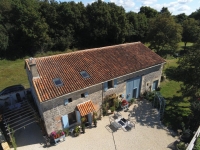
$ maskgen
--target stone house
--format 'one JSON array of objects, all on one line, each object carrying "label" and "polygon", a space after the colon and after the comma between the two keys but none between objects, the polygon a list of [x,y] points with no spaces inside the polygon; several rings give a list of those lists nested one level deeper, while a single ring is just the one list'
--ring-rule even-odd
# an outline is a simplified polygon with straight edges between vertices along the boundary
[{"label": "stone house", "polygon": [[88,121],[92,123],[92,112],[100,110],[102,102],[107,95],[115,94],[121,99],[123,98],[129,100],[132,98],[138,98],[140,94],[148,90],[155,90],[158,85],[159,87],[163,65],[166,61],[140,42],[136,42],[134,43],[129,43],[92,49],[82,50],[70,53],[62,54],[51,56],[26,59],[25,62],[25,66],[32,93],[42,119],[44,120],[46,129],[48,134],[55,130],[59,130],[64,128],[68,128],[81,122],[81,116],[87,116]]}]

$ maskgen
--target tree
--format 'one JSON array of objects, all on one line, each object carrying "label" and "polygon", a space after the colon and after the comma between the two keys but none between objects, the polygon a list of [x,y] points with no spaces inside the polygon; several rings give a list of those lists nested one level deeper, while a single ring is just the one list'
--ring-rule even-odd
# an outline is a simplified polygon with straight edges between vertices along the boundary
[{"label": "tree", "polygon": [[198,9],[194,12],[189,15],[190,18],[194,18],[195,20],[199,20],[200,22],[200,8]]},{"label": "tree", "polygon": [[106,3],[99,0],[98,1],[91,4],[87,5],[86,9],[87,13],[87,16],[89,24],[87,31],[89,35],[89,41],[90,41],[89,45],[93,47],[96,47],[109,45],[122,43],[125,41],[125,37],[127,33],[127,23],[125,10],[121,7],[120,7],[113,3]]},{"label": "tree", "polygon": [[148,6],[142,6],[140,9],[139,13],[141,14],[142,13],[148,18],[153,18],[157,16],[158,15],[158,11]]},{"label": "tree", "polygon": [[176,23],[175,22],[173,18],[167,15],[161,14],[163,15],[160,15],[155,18],[151,19],[149,25],[149,29],[147,37],[147,41],[151,44],[150,45],[149,47],[159,53],[163,50],[176,50],[178,46],[178,44],[181,40],[182,29],[181,25],[180,25]]},{"label": "tree", "polygon": [[127,41],[144,41],[146,35],[148,30],[148,21],[145,15],[146,14],[141,13],[139,14],[132,12],[128,12],[126,15],[127,21],[128,19],[128,23],[127,32],[128,32],[127,37]]},{"label": "tree", "polygon": [[182,14],[179,14],[175,16],[174,16],[176,23],[178,23],[182,25],[183,23],[188,17],[185,13],[180,13]]},{"label": "tree", "polygon": [[199,50],[200,44],[200,40],[198,40],[198,42],[194,44],[195,45],[191,47],[189,51],[188,49],[187,55],[185,55],[179,59],[178,63],[179,65],[179,69],[180,75],[181,73],[180,79],[183,83],[183,86],[181,87],[181,91],[185,97],[192,97],[190,98],[195,99],[199,97],[200,97],[200,77],[199,79],[200,73],[200,69],[199,65],[200,59],[200,48]]},{"label": "tree", "polygon": [[138,19],[137,15],[138,15],[137,13],[133,12],[129,11],[131,12],[126,13],[126,17],[128,22],[127,32],[127,36],[126,41],[130,42],[133,41],[137,41],[138,29],[139,28]]},{"label": "tree", "polygon": [[167,7],[162,7],[161,12],[160,10],[160,14],[165,14],[163,15],[171,16],[171,14],[168,9]]},{"label": "tree", "polygon": [[199,98],[197,99],[191,103],[191,107],[192,113],[190,120],[190,125],[193,131],[196,131],[198,128],[200,124],[200,114],[199,116],[200,112],[200,99]]},{"label": "tree", "polygon": [[190,18],[184,21],[183,22],[183,29],[182,40],[185,44],[184,50],[186,50],[186,46],[188,42],[194,42],[192,43],[196,42],[199,36],[200,28],[198,21],[194,20],[196,19]]}]

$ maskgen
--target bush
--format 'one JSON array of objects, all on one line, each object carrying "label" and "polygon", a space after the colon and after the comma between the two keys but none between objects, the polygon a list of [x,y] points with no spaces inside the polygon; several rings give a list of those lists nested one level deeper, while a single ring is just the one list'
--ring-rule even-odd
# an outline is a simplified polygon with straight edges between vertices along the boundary
[{"label": "bush", "polygon": [[181,142],[177,144],[177,148],[180,150],[186,150],[185,145],[185,143],[183,142]]},{"label": "bush", "polygon": [[114,99],[114,103],[115,109],[118,109],[119,107],[119,100],[118,99]]},{"label": "bush", "polygon": [[196,140],[195,144],[193,148],[193,150],[200,150],[200,138],[199,136]]},{"label": "bush", "polygon": [[132,104],[136,101],[135,100],[133,97],[130,101],[131,105]]}]

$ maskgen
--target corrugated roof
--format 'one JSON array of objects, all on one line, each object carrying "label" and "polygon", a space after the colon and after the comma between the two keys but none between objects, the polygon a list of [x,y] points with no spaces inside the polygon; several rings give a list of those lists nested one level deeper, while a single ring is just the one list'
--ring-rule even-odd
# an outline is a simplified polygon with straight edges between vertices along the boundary
[{"label": "corrugated roof", "polygon": [[84,116],[90,113],[95,111],[95,108],[91,100],[90,100],[88,101],[87,101],[77,105],[77,107],[82,117],[83,116]]},{"label": "corrugated roof", "polygon": [[[50,56],[45,57],[35,58],[36,65],[39,76],[39,78],[33,79],[33,84],[40,101],[43,102],[63,95],[69,93],[97,84],[107,81],[111,79],[115,78],[143,69],[159,64],[163,63],[166,61],[144,45],[138,41],[134,43],[130,43],[111,46],[99,48],[90,49],[86,50],[82,50],[75,52]],[[55,78],[60,78],[63,83],[63,86],[55,86],[53,79]],[[82,71],[86,71],[90,77],[84,79],[80,73]],[[28,59],[26,59],[26,65],[28,65]]]}]

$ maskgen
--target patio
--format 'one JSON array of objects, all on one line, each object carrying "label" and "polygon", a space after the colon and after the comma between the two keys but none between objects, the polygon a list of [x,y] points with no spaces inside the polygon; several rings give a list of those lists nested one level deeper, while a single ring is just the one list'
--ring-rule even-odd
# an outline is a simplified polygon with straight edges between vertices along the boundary
[{"label": "patio", "polygon": [[[25,146],[16,148],[19,150],[36,149],[62,150],[75,150],[79,149],[86,150],[90,149],[91,150],[122,150],[126,149],[143,150],[157,150],[172,149],[174,143],[177,139],[177,137],[173,137],[174,133],[169,131],[161,126],[159,120],[158,113],[156,109],[152,109],[151,104],[146,101],[141,101],[137,103],[139,104],[134,104],[130,106],[127,112],[122,111],[120,112],[123,118],[127,119],[130,118],[134,122],[135,126],[129,131],[125,131],[121,129],[117,129],[111,124],[110,119],[113,114],[110,116],[106,116],[101,119],[98,123],[96,128],[90,128],[85,130],[86,134],[81,134],[77,137],[73,137],[69,136],[65,138],[65,141],[59,143],[58,145],[45,148],[39,143]],[[37,138],[39,137],[34,137]]]}]

